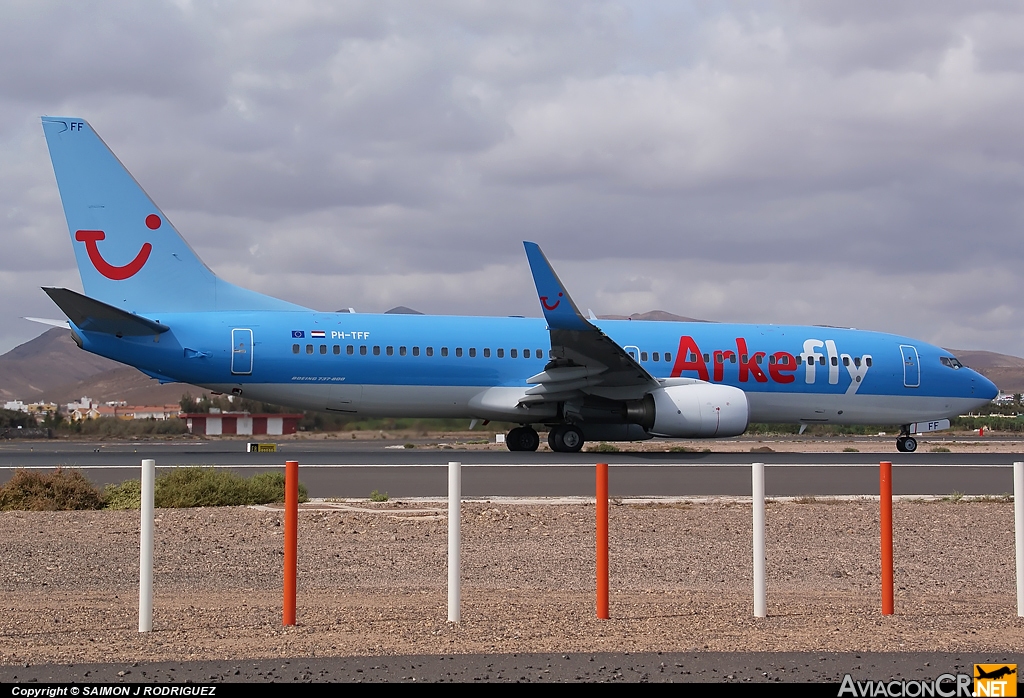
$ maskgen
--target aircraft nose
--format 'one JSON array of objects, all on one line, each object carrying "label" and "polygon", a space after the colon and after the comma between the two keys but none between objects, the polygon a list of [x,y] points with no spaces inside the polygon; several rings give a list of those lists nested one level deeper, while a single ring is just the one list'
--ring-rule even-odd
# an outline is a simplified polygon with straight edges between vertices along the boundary
[{"label": "aircraft nose", "polygon": [[998,387],[990,380],[975,370],[972,379],[972,391],[977,397],[986,399],[990,401],[995,399],[999,393]]}]

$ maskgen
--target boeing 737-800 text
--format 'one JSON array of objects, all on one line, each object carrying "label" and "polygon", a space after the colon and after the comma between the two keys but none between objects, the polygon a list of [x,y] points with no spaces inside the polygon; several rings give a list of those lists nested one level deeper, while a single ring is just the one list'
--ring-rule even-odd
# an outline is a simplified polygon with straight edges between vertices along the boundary
[{"label": "boeing 737-800 text", "polygon": [[221,279],[206,266],[86,121],[77,118],[43,117],[43,125],[85,294],[61,288],[44,289],[69,318],[74,340],[85,350],[128,364],[161,381],[178,381],[280,405],[362,416],[459,417],[517,423],[505,439],[510,450],[533,451],[539,446],[538,424],[546,428],[552,450],[578,452],[586,439],[611,441],[671,437],[713,438],[741,435],[750,422],[809,424],[902,424],[897,449],[915,451],[914,433],[948,427],[948,418],[985,404],[997,396],[997,387],[943,349],[902,336],[828,327],[613,321],[583,317],[537,244],[524,242],[543,315],[543,319],[332,313],[316,311],[235,286]]}]

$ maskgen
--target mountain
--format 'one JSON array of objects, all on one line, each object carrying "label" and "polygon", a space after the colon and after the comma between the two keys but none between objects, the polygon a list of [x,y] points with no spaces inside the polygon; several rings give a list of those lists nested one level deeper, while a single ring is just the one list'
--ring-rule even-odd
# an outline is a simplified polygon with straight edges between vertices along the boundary
[{"label": "mountain", "polygon": [[654,310],[644,313],[634,313],[628,316],[618,315],[598,315],[598,319],[627,320],[652,321],[703,322],[710,322],[710,321],[691,318],[683,316],[679,316],[669,312],[660,310]]},{"label": "mountain", "polygon": [[124,366],[117,362],[80,350],[72,340],[69,331],[58,328],[52,328],[36,338],[16,347],[0,357],[0,397],[5,401],[19,399],[27,403],[39,400],[43,394],[61,386],[77,383],[97,374]]},{"label": "mountain", "polygon": [[1024,393],[1024,358],[987,351],[973,350],[961,350],[949,349],[950,353],[957,357],[963,364],[977,370],[995,383],[1003,393]]}]

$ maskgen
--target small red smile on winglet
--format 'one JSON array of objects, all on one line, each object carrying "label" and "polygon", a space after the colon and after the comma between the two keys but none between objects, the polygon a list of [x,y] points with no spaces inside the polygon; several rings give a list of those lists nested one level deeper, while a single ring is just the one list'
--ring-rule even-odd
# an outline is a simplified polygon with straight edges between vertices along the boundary
[{"label": "small red smile on winglet", "polygon": [[[127,264],[122,266],[113,266],[104,259],[97,246],[98,241],[105,239],[105,232],[97,230],[78,230],[75,235],[75,240],[86,243],[86,249],[90,260],[99,273],[112,280],[125,280],[137,274],[147,262],[153,247],[149,242],[144,243],[135,258]],[[161,221],[159,216],[152,214],[145,219],[146,226],[153,231],[160,227]]]},{"label": "small red smile on winglet", "polygon": [[[546,310],[551,311],[557,308],[561,302],[560,300],[556,300],[553,305],[549,305],[547,301],[549,296],[541,296],[539,298],[543,306]],[[559,299],[563,296],[563,293],[558,292]]]}]

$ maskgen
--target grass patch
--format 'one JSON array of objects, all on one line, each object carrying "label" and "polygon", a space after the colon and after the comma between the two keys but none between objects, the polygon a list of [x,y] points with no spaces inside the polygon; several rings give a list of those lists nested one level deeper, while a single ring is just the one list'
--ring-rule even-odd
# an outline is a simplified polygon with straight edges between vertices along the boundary
[{"label": "grass patch", "polygon": [[618,447],[612,444],[605,442],[600,442],[600,443],[591,445],[586,448],[586,452],[605,453],[616,453],[620,451]]},{"label": "grass patch", "polygon": [[413,449],[415,448],[415,444],[406,442],[403,446],[403,448],[408,449]]},{"label": "grass patch", "polygon": [[371,492],[370,497],[370,501],[375,502],[385,502],[389,501],[389,496],[387,492],[382,493],[375,489]]},{"label": "grass patch", "polygon": [[846,447],[842,449],[843,452],[858,453],[859,449],[851,447]]},{"label": "grass patch", "polygon": [[87,480],[80,470],[58,468],[50,473],[18,469],[7,483],[0,488],[0,510],[59,511],[101,509],[104,502],[103,495],[96,486]]},{"label": "grass patch", "polygon": [[956,503],[960,502],[964,497],[964,493],[955,491],[945,498],[944,496],[942,501]]},{"label": "grass patch", "polygon": [[942,446],[937,446],[930,449],[930,452],[937,453],[949,453],[951,452],[949,448]]},{"label": "grass patch", "polygon": [[[163,508],[182,508],[208,506],[230,506],[264,504],[284,501],[284,474],[280,472],[268,472],[257,474],[248,479],[227,470],[196,467],[183,467],[172,470],[157,477],[155,484],[155,506]],[[299,502],[308,501],[308,490],[300,483],[299,490]]]},{"label": "grass patch", "polygon": [[141,482],[137,479],[125,481],[119,484],[108,484],[104,490],[105,508],[116,510],[141,509]]}]

